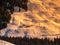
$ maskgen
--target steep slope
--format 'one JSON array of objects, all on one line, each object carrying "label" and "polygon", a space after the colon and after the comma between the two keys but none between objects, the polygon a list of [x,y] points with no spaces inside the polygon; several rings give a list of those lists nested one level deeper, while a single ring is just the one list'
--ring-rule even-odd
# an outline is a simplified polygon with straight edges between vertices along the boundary
[{"label": "steep slope", "polygon": [[[1,35],[11,37],[9,36],[14,37],[23,37],[36,38],[43,38],[47,37],[52,38],[59,36],[60,36],[60,4],[59,6],[58,2],[60,2],[59,0],[57,0],[57,3],[56,1],[56,0],[39,0],[35,1],[37,0],[31,0],[33,1],[29,0],[28,5],[28,10],[29,11],[25,12],[21,10],[23,12],[15,12],[10,16],[12,17],[9,24],[8,23],[8,27],[6,29],[2,29],[1,31]],[[3,33],[4,31],[4,35]]]}]

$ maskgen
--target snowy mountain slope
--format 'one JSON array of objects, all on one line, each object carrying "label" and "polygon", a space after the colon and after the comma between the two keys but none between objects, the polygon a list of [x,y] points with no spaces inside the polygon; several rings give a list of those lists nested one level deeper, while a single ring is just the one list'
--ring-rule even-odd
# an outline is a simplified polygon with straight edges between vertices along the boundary
[{"label": "snowy mountain slope", "polygon": [[[56,3],[60,2],[59,1],[59,0],[56,2],[55,0],[51,1],[53,0],[39,0],[35,1],[37,0],[31,0],[33,1],[29,0],[28,5],[28,11],[27,12],[21,11],[23,12],[15,12],[11,15],[11,19],[9,24],[8,24],[7,28],[1,30],[1,36],[6,36],[11,37],[9,36],[14,37],[22,37],[35,38],[46,38],[44,37],[53,38],[59,36],[60,36],[60,5]],[[3,32],[4,32],[4,33],[3,34]]]},{"label": "snowy mountain slope", "polygon": [[15,45],[8,42],[1,40],[0,41],[0,45]]}]

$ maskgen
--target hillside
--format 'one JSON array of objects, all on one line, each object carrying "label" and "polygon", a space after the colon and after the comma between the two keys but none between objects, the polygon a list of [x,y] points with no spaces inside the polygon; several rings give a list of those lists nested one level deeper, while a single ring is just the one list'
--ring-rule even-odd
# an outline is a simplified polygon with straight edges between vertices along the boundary
[{"label": "hillside", "polygon": [[59,6],[60,1],[59,0],[55,1],[57,0],[39,0],[35,1],[37,0],[31,0],[33,1],[29,0],[28,5],[28,11],[25,12],[22,8],[21,11],[22,12],[15,12],[11,15],[11,19],[9,24],[8,24],[7,28],[1,30],[1,34],[0,35],[2,36],[6,36],[11,37],[9,36],[14,37],[22,37],[35,38],[46,38],[44,37],[53,38],[57,38],[55,37],[60,36],[60,4]]}]

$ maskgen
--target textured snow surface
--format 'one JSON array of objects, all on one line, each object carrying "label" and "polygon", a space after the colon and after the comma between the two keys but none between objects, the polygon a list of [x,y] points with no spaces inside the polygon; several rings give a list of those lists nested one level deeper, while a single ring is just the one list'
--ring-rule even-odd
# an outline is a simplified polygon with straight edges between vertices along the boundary
[{"label": "textured snow surface", "polygon": [[15,37],[21,37],[24,38],[22,37],[33,38],[46,38],[44,37],[53,38],[57,38],[55,37],[60,36],[60,5],[56,3],[60,2],[58,1],[60,0],[54,1],[56,0],[51,1],[53,0],[31,0],[33,1],[29,0],[28,5],[28,11],[27,12],[21,11],[23,12],[15,12],[11,15],[11,19],[9,24],[8,24],[7,28],[3,29],[2,29],[0,33],[2,33],[0,35],[2,36]]},{"label": "textured snow surface", "polygon": [[14,44],[1,40],[0,41],[0,45],[14,45]]}]

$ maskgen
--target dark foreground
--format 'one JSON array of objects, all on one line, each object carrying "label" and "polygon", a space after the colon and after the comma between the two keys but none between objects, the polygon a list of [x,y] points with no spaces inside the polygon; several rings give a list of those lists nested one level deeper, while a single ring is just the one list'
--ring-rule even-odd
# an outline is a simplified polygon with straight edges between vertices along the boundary
[{"label": "dark foreground", "polygon": [[34,39],[22,38],[18,37],[16,38],[12,38],[4,37],[0,37],[0,40],[2,40],[12,43],[16,45],[60,45],[60,38],[53,39],[55,40],[53,41],[46,38],[44,39],[40,39],[34,38]]}]

